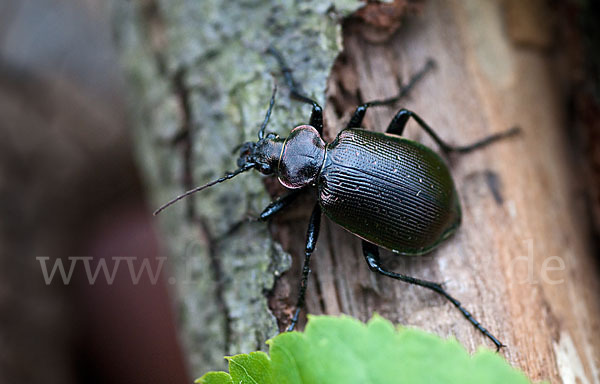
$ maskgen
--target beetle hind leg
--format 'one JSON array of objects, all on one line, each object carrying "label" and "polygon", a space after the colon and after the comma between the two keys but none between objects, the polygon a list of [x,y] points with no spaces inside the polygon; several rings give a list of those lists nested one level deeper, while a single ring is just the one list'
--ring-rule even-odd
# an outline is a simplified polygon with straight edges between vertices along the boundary
[{"label": "beetle hind leg", "polygon": [[305,302],[305,296],[308,278],[311,271],[310,268],[310,258],[315,248],[319,233],[321,216],[321,209],[318,203],[316,203],[310,218],[306,239],[305,254],[300,285],[299,293],[296,305],[296,308],[287,331],[293,331],[298,321],[300,312]]},{"label": "beetle hind leg", "polygon": [[464,317],[470,322],[483,334],[487,337],[495,344],[497,351],[504,345],[474,318],[470,312],[465,309],[459,301],[447,293],[445,289],[439,284],[434,282],[423,280],[389,271],[384,268],[381,264],[378,247],[373,244],[363,240],[362,242],[363,254],[371,271],[376,272],[385,276],[411,284],[418,285],[427,288],[436,292],[444,297],[460,310]]}]

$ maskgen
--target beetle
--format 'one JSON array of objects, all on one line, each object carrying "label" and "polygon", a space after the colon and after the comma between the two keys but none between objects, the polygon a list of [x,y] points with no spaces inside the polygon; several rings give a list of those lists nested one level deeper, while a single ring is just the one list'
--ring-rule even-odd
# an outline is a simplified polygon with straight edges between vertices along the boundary
[{"label": "beetle", "polygon": [[357,107],[346,126],[330,144],[323,140],[323,110],[317,102],[303,94],[279,51],[271,47],[267,50],[277,60],[292,97],[313,106],[309,124],[294,127],[286,139],[265,131],[274,105],[276,90],[275,86],[256,142],[247,142],[239,146],[240,156],[237,161],[238,169],[218,179],[179,195],[155,211],[155,215],[182,198],[232,178],[253,168],[265,175],[276,175],[280,183],[292,191],[268,205],[258,217],[264,222],[292,204],[297,197],[309,188],[316,189],[318,198],[309,220],[299,293],[294,314],[287,330],[293,331],[303,305],[310,271],[309,263],[317,242],[322,213],[347,230],[362,239],[363,255],[371,271],[408,283],[424,287],[437,292],[459,309],[466,319],[493,342],[498,350],[504,345],[474,318],[441,284],[393,272],[383,267],[379,254],[379,246],[401,255],[422,255],[430,252],[453,234],[461,224],[461,208],[457,192],[448,167],[439,155],[431,149],[417,142],[401,137],[408,120],[412,118],[437,144],[444,153],[467,153],[518,133],[518,127],[491,135],[469,145],[455,147],[443,141],[427,123],[413,111],[402,109],[392,119],[385,133],[368,131],[360,127],[368,107],[396,104],[435,65],[431,59],[394,97],[364,103]]}]

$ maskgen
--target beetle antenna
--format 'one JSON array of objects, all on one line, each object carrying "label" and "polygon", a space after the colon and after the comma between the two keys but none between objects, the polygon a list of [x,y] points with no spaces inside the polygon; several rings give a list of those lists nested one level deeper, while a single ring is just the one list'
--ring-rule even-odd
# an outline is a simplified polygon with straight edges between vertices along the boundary
[{"label": "beetle antenna", "polygon": [[236,176],[253,168],[256,165],[253,163],[249,163],[238,169],[232,172],[227,173],[226,175],[218,179],[203,185],[190,190],[176,197],[163,205],[156,210],[153,214],[155,216],[157,215],[166,208],[170,206],[176,202],[192,194],[214,185],[230,179]]},{"label": "beetle antenna", "polygon": [[259,140],[263,139],[265,130],[269,120],[274,104],[277,87],[276,83],[274,83],[272,94],[269,105],[269,107],[266,113],[265,118],[263,122],[259,131],[258,136]]}]

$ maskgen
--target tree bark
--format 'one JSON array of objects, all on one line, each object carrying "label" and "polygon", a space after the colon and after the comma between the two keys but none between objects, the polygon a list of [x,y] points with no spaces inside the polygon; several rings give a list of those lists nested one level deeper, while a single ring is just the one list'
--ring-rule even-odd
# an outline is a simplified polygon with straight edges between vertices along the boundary
[{"label": "tree bark", "polygon": [[[264,52],[272,44],[284,54],[307,93],[323,103],[326,81],[331,66],[341,47],[339,20],[361,4],[355,1],[271,2],[172,1],[148,0],[139,2],[114,2],[112,10],[115,32],[126,72],[133,85],[132,104],[138,153],[156,207],[183,191],[218,177],[236,168],[236,146],[242,142],[255,141],[266,111],[274,82],[272,74],[280,74],[276,60]],[[247,220],[258,213],[271,201],[258,175],[243,175],[232,181],[213,187],[174,206],[160,215],[166,245],[172,256],[174,274],[169,280],[179,291],[183,340],[188,348],[192,370],[199,375],[207,370],[225,368],[223,356],[266,348],[265,341],[278,333],[278,322],[269,309],[267,298],[276,278],[289,267],[290,258],[272,238],[266,224]],[[287,87],[281,88],[268,130],[285,136],[292,127],[305,121],[311,107],[289,100]]]},{"label": "tree bark", "polygon": [[[382,132],[400,106],[416,111],[448,142],[465,144],[518,124],[524,134],[474,153],[449,159],[463,209],[463,223],[457,234],[434,252],[422,257],[400,257],[385,253],[388,265],[401,273],[445,283],[447,288],[496,336],[508,346],[500,353],[535,380],[569,383],[599,383],[599,345],[598,266],[590,246],[579,197],[584,185],[565,144],[568,139],[565,99],[554,63],[555,31],[549,21],[553,13],[543,1],[428,1],[418,16],[400,0],[390,6],[405,15],[402,25],[390,23],[376,10],[344,21],[343,48],[328,79],[326,100],[322,91],[338,49],[334,15],[347,15],[357,4],[336,8],[287,4],[280,8],[266,4],[243,12],[182,3],[146,1],[141,9],[122,7],[115,13],[126,20],[118,29],[127,69],[137,81],[138,103],[146,106],[137,116],[139,152],[157,205],[191,186],[213,179],[235,166],[230,150],[240,142],[254,139],[267,105],[272,82],[268,72],[275,72],[281,90],[270,128],[284,136],[294,126],[308,121],[309,108],[289,100],[275,62],[260,52],[271,41],[282,50],[306,91],[325,104],[326,138],[331,141],[359,102],[389,97],[430,58],[436,59],[437,69],[422,80],[399,106],[369,109],[364,126]],[[296,296],[307,222],[313,200],[309,196],[269,226],[275,238],[293,258],[292,268],[273,284],[273,280],[287,268],[286,257],[263,224],[243,222],[247,213],[256,214],[269,202],[258,175],[246,175],[209,190],[166,213],[162,223],[168,248],[175,258],[184,332],[196,374],[219,367],[221,355],[264,348],[264,340],[277,332],[273,311],[281,327],[286,323]],[[348,314],[367,321],[375,311],[398,324],[421,327],[443,336],[454,336],[472,352],[480,345],[493,346],[447,302],[429,291],[371,274],[362,257],[359,239],[323,218],[320,238],[313,259],[307,299],[307,313]],[[406,136],[435,148],[433,141],[411,123]],[[281,194],[274,180],[264,181],[271,194]]]}]

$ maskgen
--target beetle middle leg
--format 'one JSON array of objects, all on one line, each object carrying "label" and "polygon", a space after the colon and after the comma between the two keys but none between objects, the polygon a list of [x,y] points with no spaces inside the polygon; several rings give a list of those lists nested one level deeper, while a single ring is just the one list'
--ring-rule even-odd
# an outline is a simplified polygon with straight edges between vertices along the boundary
[{"label": "beetle middle leg", "polygon": [[292,73],[292,69],[287,65],[283,56],[279,51],[272,46],[267,49],[267,52],[275,57],[280,67],[285,80],[290,90],[290,94],[293,98],[306,103],[312,105],[312,111],[309,123],[312,126],[318,131],[319,135],[322,135],[323,127],[323,111],[321,106],[314,100],[305,95],[302,91],[301,88],[294,79]]},{"label": "beetle middle leg", "polygon": [[302,274],[296,308],[287,331],[293,331],[298,320],[299,314],[304,304],[308,278],[311,271],[310,268],[310,258],[315,248],[319,233],[321,217],[321,209],[319,204],[316,203],[310,218],[306,239],[305,253],[305,257],[303,265]]},{"label": "beetle middle leg", "polygon": [[431,70],[435,67],[435,62],[430,58],[423,67],[415,74],[411,77],[406,85],[400,87],[398,94],[396,96],[386,99],[369,101],[357,107],[346,127],[347,128],[360,128],[366,112],[369,107],[376,106],[393,105],[402,98],[408,95],[409,93],[420,80]]},{"label": "beetle middle leg", "polygon": [[418,115],[412,111],[405,109],[401,109],[394,117],[387,128],[386,132],[391,134],[402,135],[405,127],[410,117],[411,117],[426,131],[445,153],[455,152],[462,153],[466,153],[486,146],[497,141],[514,135],[520,133],[520,128],[514,127],[508,130],[490,135],[471,144],[463,146],[455,146],[448,144],[440,138],[430,126]]},{"label": "beetle middle leg", "polygon": [[371,270],[378,273],[407,283],[421,286],[427,288],[436,292],[444,297],[460,310],[467,320],[473,324],[476,328],[493,342],[498,350],[504,345],[474,318],[470,312],[465,309],[459,301],[446,292],[446,291],[441,284],[429,281],[423,280],[389,271],[382,266],[379,255],[379,250],[377,246],[364,240],[362,242],[363,254],[368,265]]}]

